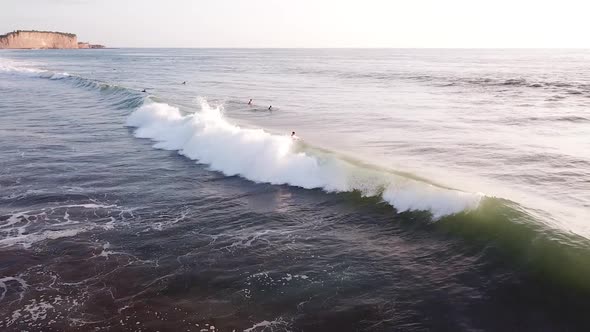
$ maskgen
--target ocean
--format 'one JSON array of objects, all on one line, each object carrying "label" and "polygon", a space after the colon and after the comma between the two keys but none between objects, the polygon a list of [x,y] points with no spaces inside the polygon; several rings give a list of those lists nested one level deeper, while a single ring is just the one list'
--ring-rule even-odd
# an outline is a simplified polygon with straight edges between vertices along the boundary
[{"label": "ocean", "polygon": [[4,50],[0,52],[0,331],[587,331],[590,327],[590,126],[590,50],[365,49],[106,49],[102,50]]}]

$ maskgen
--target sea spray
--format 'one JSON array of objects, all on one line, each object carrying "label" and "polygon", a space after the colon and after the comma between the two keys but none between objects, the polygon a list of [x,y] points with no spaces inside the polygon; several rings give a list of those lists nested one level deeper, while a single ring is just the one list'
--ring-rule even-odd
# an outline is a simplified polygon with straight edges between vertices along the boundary
[{"label": "sea spray", "polygon": [[138,128],[135,133],[137,137],[151,139],[157,142],[154,147],[167,150],[175,150],[187,157],[229,176],[239,175],[254,182],[276,184],[285,184],[310,189],[321,189],[327,192],[358,192],[364,196],[376,196],[395,207],[399,212],[415,210],[430,211],[435,218],[476,208],[483,195],[445,188],[420,180],[353,162],[348,158],[336,155],[293,140],[287,135],[272,134],[261,129],[242,128],[231,123],[223,116],[221,107],[211,107],[205,99],[200,98],[200,112],[185,115],[176,107],[146,99],[134,90],[61,72],[54,72],[33,67],[33,64],[1,59],[0,72],[54,80],[67,79],[78,87],[95,89],[112,94],[125,94],[124,107],[136,107],[144,103],[128,117],[127,125]]},{"label": "sea spray", "polygon": [[221,107],[213,107],[204,99],[200,99],[200,112],[184,114],[176,107],[163,103],[149,101],[132,113],[127,120],[127,126],[136,127],[135,136],[141,138],[148,138],[156,141],[155,148],[176,151],[185,156],[229,176],[239,175],[254,182],[276,184],[285,184],[310,189],[320,188],[327,192],[359,192],[364,196],[378,196],[396,208],[398,212],[417,210],[430,211],[434,218],[476,208],[483,195],[444,188],[389,172],[363,167],[352,163],[333,154],[314,154],[287,135],[272,134],[261,129],[242,128],[229,122],[223,115]]}]

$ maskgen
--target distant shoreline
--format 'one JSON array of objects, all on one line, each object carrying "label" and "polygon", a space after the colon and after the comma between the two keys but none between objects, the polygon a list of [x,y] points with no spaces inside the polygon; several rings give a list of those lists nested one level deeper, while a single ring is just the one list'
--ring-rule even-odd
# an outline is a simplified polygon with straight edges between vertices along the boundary
[{"label": "distant shoreline", "polygon": [[0,49],[102,49],[107,48],[103,45],[97,44],[92,44],[88,42],[79,42],[76,34],[71,33],[48,31],[26,30],[16,30],[0,36]]}]

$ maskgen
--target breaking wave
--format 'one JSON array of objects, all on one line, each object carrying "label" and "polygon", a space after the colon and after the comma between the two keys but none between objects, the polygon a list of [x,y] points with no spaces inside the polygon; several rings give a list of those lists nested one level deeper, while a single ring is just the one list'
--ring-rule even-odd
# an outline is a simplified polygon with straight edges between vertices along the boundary
[{"label": "breaking wave", "polygon": [[259,129],[242,128],[229,122],[223,115],[222,106],[213,107],[204,99],[200,99],[200,110],[194,113],[184,113],[178,107],[149,100],[127,118],[127,125],[135,128],[136,137],[155,140],[155,148],[174,151],[229,176],[237,175],[256,182],[280,185],[284,184],[310,189],[318,189],[334,193],[355,192],[364,197],[376,198],[392,206],[397,212],[414,211],[427,211],[437,222],[432,224],[436,232],[450,233],[478,245],[497,247],[515,266],[527,266],[544,278],[548,278],[565,286],[589,291],[590,287],[583,276],[590,274],[590,242],[585,238],[560,231],[529,209],[509,200],[447,188],[413,176],[373,166],[311,145],[299,139],[293,139],[288,135],[278,135]]},{"label": "breaking wave", "polygon": [[144,103],[145,96],[141,91],[132,89],[114,84],[87,78],[65,72],[59,72],[37,68],[38,64],[23,62],[18,62],[11,60],[0,58],[0,73],[7,75],[17,75],[22,77],[39,78],[60,81],[66,81],[74,86],[78,88],[82,88],[98,90],[102,93],[108,95],[109,100],[116,109],[128,109],[138,107]]},{"label": "breaking wave", "polygon": [[[174,106],[153,100],[137,90],[65,73],[58,73],[0,59],[0,75],[18,75],[65,82],[79,88],[93,90],[106,95],[114,107],[132,112],[125,123],[135,129],[135,136],[155,141],[155,148],[176,151],[190,159],[229,176],[239,176],[255,182],[322,190],[335,193],[357,193],[365,197],[373,197],[390,205],[399,212],[410,211],[428,211],[438,222],[430,224],[436,232],[451,233],[479,246],[497,248],[518,266],[531,266],[536,274],[567,285],[590,291],[586,276],[590,274],[590,241],[586,238],[559,230],[525,207],[508,200],[447,188],[413,176],[374,166],[316,147],[304,141],[258,129],[244,128],[233,124],[224,117],[222,106],[211,106],[205,99],[200,99],[200,109],[193,113],[185,112]],[[68,237],[97,228],[109,229],[114,226],[115,215],[107,211],[99,224],[89,225],[70,218],[70,211],[79,211],[77,215],[104,210],[109,206],[70,205],[14,213],[0,217],[0,247],[22,246],[26,248],[46,239]],[[522,121],[552,121],[585,122],[588,118],[577,116],[567,116],[556,118],[529,118]],[[469,83],[498,85],[499,81],[486,80]],[[15,280],[0,280],[0,296],[4,283]],[[528,84],[518,80],[506,84]],[[261,322],[252,327],[266,326],[267,322]],[[44,224],[44,228],[37,227],[40,222]],[[161,223],[155,229],[162,229]]]},{"label": "breaking wave", "polygon": [[200,99],[200,112],[184,114],[176,107],[163,103],[148,101],[129,116],[127,126],[136,127],[135,135],[140,138],[148,138],[157,142],[154,147],[167,150],[175,150],[187,157],[229,176],[238,175],[255,182],[279,185],[284,184],[310,189],[321,189],[327,192],[358,192],[363,196],[378,196],[390,204],[399,212],[418,210],[430,211],[435,218],[476,208],[483,195],[444,188],[375,168],[365,167],[361,164],[346,160],[331,152],[320,152],[299,139],[293,139],[289,136],[273,134],[260,129],[242,128],[229,122],[223,115],[221,107],[212,107],[206,100]]},{"label": "breaking wave", "polygon": [[67,72],[55,72],[48,70],[46,70],[35,67],[37,64],[25,62],[17,62],[12,60],[0,58],[0,72],[7,74],[22,75],[32,77],[37,77],[51,79],[61,79],[70,76]]}]

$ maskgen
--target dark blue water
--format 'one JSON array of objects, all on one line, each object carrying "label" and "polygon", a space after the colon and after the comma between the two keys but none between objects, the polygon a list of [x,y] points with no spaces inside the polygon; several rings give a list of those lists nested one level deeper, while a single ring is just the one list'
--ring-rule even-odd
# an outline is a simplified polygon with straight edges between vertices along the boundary
[{"label": "dark blue water", "polygon": [[[537,59],[534,79],[521,73],[529,82],[567,81],[581,91],[542,109],[540,99],[560,86],[532,87],[506,80],[514,76],[502,66],[482,69],[492,59],[501,64],[521,61],[514,53],[454,53],[463,61],[481,64],[469,72],[439,65],[443,58],[424,52],[412,66],[403,65],[416,55],[327,51],[147,50],[108,50],[100,51],[21,51],[0,53],[0,179],[0,329],[8,331],[202,331],[421,331],[524,330],[539,331],[588,330],[590,252],[585,235],[588,193],[587,114],[587,76],[561,77],[585,59],[585,53],[525,55]],[[573,59],[566,69],[542,70],[540,65],[556,57]],[[505,117],[511,105],[530,98],[530,113]],[[481,102],[504,89],[511,89],[498,106]],[[441,114],[441,98],[461,104],[464,117],[453,107]],[[244,105],[250,97],[263,92],[268,100],[256,99],[254,108]],[[437,74],[421,79],[418,62]],[[561,133],[560,144],[536,138]],[[295,127],[304,141],[293,141],[287,133]],[[431,171],[418,168],[423,165],[449,177],[429,177]],[[497,122],[475,125],[480,117],[497,118]],[[404,113],[391,111],[404,98]],[[457,77],[480,76],[474,84]],[[449,90],[438,81],[461,85]],[[372,75],[350,78],[350,71]],[[508,139],[524,132],[522,142]],[[483,147],[495,144],[495,156]],[[470,176],[453,175],[470,168]],[[512,123],[518,119],[530,118],[525,124]],[[481,135],[492,127],[500,132]],[[500,77],[496,86],[489,73]],[[387,68],[389,76],[375,74]],[[451,97],[469,92],[469,98]],[[478,194],[496,191],[507,195]],[[483,185],[470,193],[470,185]],[[275,112],[265,111],[272,102]],[[579,144],[568,148],[569,139]],[[421,103],[428,110],[416,111]]]}]

